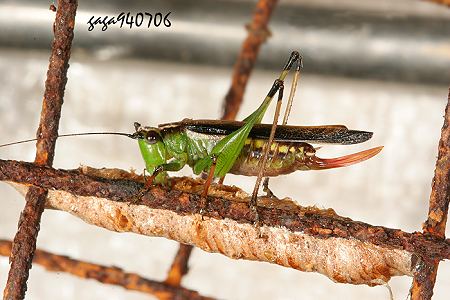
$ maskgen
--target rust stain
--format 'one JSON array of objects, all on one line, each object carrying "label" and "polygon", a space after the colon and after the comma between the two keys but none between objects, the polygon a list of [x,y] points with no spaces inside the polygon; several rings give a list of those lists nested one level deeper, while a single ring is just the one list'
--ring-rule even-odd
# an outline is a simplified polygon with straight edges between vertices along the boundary
[{"label": "rust stain", "polygon": [[213,249],[212,248],[207,238],[207,233],[204,228],[203,223],[202,216],[198,215],[195,216],[194,224],[195,232],[196,232],[195,237],[196,239],[194,243],[198,245],[207,251],[211,249]]},{"label": "rust stain", "polygon": [[392,275],[391,269],[385,265],[376,265],[374,268],[373,274],[377,274],[376,277],[379,278],[385,282],[387,282],[391,279]]}]

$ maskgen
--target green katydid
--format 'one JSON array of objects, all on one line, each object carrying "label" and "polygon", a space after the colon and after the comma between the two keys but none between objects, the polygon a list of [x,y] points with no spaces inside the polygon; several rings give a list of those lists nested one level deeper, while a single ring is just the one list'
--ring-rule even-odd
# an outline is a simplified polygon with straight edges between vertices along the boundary
[{"label": "green katydid", "polygon": [[[363,142],[371,138],[372,132],[350,130],[342,125],[310,126],[291,126],[285,125],[288,117],[301,64],[301,56],[295,50],[291,55],[280,76],[274,83],[261,105],[251,114],[241,122],[235,121],[211,120],[192,120],[188,119],[178,122],[163,124],[156,127],[147,127],[135,122],[135,132],[131,134],[110,132],[98,133],[64,134],[59,137],[68,136],[98,134],[110,134],[123,135],[137,140],[145,164],[146,170],[151,176],[151,182],[162,183],[166,180],[167,172],[181,170],[185,165],[189,165],[195,174],[209,172],[208,182],[205,186],[204,194],[205,196],[212,178],[222,178],[228,173],[249,176],[259,176],[253,192],[251,205],[254,209],[256,202],[256,197],[262,176],[271,177],[289,173],[299,170],[314,170],[327,169],[348,166],[369,159],[381,151],[382,146],[341,157],[330,159],[323,159],[316,156],[316,149],[309,143],[320,144],[354,144]],[[297,67],[292,86],[288,105],[282,125],[276,126],[284,88],[283,81],[292,67],[296,63]],[[260,124],[263,117],[269,105],[278,91],[278,97],[277,108],[273,124]],[[36,139],[0,145],[0,147],[35,140]]]}]

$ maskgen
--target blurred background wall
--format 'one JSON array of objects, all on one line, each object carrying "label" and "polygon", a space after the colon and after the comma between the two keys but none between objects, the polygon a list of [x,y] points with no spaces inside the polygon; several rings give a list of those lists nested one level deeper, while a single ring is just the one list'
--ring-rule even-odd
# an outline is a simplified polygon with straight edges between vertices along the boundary
[{"label": "blurred background wall", "polygon": [[[270,24],[271,36],[263,46],[239,113],[240,119],[252,112],[264,97],[292,50],[298,50],[304,55],[304,69],[289,123],[299,125],[344,124],[353,129],[373,131],[375,136],[366,144],[346,147],[330,146],[319,150],[322,157],[345,154],[380,145],[386,146],[380,155],[366,162],[347,168],[317,172],[299,172],[272,180],[272,189],[278,197],[290,197],[302,204],[335,209],[338,214],[372,224],[412,231],[421,230],[421,223],[426,219],[437,148],[450,79],[450,11],[445,7],[422,1],[405,0],[395,1],[305,1],[280,1]],[[115,1],[80,1],[60,128],[61,133],[92,131],[131,131],[134,120],[150,125],[190,118],[220,118],[223,97],[230,85],[232,67],[246,33],[244,25],[250,22],[255,1]],[[52,1],[4,1],[0,2],[0,91],[1,143],[33,137],[37,128],[50,49],[54,13],[48,9]],[[264,263],[237,261],[195,249],[190,262],[191,270],[184,280],[185,286],[222,299],[387,299],[389,294],[386,288],[336,284],[320,274],[304,273]],[[153,279],[164,279],[178,243],[163,239],[111,232],[91,226],[65,213],[44,211],[37,247],[53,252],[106,265],[115,265]],[[76,168],[80,165],[142,170],[144,166],[135,142],[119,137],[69,138],[58,140],[54,166],[58,168]],[[63,274],[47,273],[38,265],[31,270],[27,299],[147,299],[144,295]],[[170,13],[171,27],[129,29],[112,26],[105,31],[98,28],[88,32],[88,20],[93,16],[113,16],[127,12]],[[0,238],[13,238],[24,199],[8,186],[0,184]],[[35,151],[33,143],[0,149],[1,159],[33,160]],[[447,262],[440,265],[434,299],[444,299],[450,285],[450,266]],[[405,299],[412,278],[393,278],[390,283],[397,299]],[[226,183],[237,185],[250,192],[255,178],[227,176]],[[7,277],[8,258],[0,258],[0,282],[3,289]],[[190,175],[191,171],[185,168],[180,174]],[[267,123],[272,119],[271,110],[266,117]]]}]

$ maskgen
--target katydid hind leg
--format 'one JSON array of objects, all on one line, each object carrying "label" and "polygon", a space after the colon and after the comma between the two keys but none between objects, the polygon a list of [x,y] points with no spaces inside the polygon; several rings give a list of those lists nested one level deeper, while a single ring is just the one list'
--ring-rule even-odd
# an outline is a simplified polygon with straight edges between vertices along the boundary
[{"label": "katydid hind leg", "polygon": [[269,187],[269,177],[266,177],[263,182],[263,190],[266,194],[266,197],[273,198],[277,198]]},{"label": "katydid hind leg", "polygon": [[[271,101],[280,88],[280,83],[283,84],[283,80],[296,62],[301,66],[301,56],[297,51],[293,51],[290,56],[288,61],[282,71],[279,78],[275,81],[264,100],[261,104],[254,112],[244,119],[245,125],[241,127],[241,128],[230,134],[220,141],[212,150],[211,154],[217,155],[217,162],[215,172],[215,177],[222,177],[226,175],[232,167],[236,160],[244,145],[245,141],[254,125],[261,122],[264,115]],[[198,171],[200,169],[204,170],[204,167],[211,165],[211,161],[207,159],[199,162],[193,168]]]},{"label": "katydid hind leg", "polygon": [[278,86],[279,86],[277,103],[269,139],[264,150],[262,159],[259,164],[259,170],[252,196],[250,203],[251,209],[256,213],[256,217],[255,224],[258,224],[259,218],[257,211],[257,196],[260,184],[265,172],[268,155],[269,152],[274,139],[276,129],[280,113],[283,95],[284,89],[284,85],[282,80],[278,80]]},{"label": "katydid hind leg", "polygon": [[[210,153],[217,156],[217,162],[214,177],[222,177],[226,175],[232,167],[242,150],[250,132],[254,125],[260,122],[264,115],[271,100],[283,84],[282,80],[276,79],[265,99],[262,105],[249,116],[246,120],[246,122],[242,127],[228,135],[217,143]],[[209,167],[211,164],[209,158],[208,161],[202,159],[194,165],[194,170],[198,170],[204,167]],[[209,161],[209,165],[205,162]]]},{"label": "katydid hind leg", "polygon": [[[297,69],[301,68],[302,64],[302,57],[299,53],[298,51],[295,51],[291,52],[290,56],[283,69],[278,79],[279,80],[284,82],[284,80],[289,72],[292,68],[295,63],[297,63]],[[263,107],[267,108],[274,95],[276,91],[272,94],[272,97],[266,97],[265,99],[258,109],[263,108]],[[246,122],[249,121],[249,120],[256,111],[255,112],[248,116],[242,121]],[[260,119],[257,123],[261,123]],[[272,86],[273,90],[274,86]]]},{"label": "katydid hind leg", "polygon": [[301,56],[299,56],[299,58],[297,62],[296,68],[291,85],[290,91],[286,108],[282,123],[282,125],[286,125],[289,117],[293,102],[293,101],[300,77],[300,71],[303,67],[303,60]]},{"label": "katydid hind leg", "polygon": [[[300,77],[300,72],[303,67],[303,59],[301,55],[298,55],[298,61],[297,59],[296,63],[296,67],[294,75],[292,81],[289,95],[282,123],[282,125],[286,125],[290,114],[293,102]],[[264,190],[264,191],[268,197],[275,197],[275,196],[269,187],[269,177],[266,177],[263,184]],[[297,57],[294,53],[290,55],[296,57]],[[290,66],[289,65],[289,61],[288,63],[285,68]]]}]

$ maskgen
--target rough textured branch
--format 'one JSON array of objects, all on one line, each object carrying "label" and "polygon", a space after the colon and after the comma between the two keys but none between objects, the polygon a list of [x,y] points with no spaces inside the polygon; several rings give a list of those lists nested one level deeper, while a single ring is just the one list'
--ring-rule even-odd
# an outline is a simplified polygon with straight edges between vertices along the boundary
[{"label": "rough textured branch", "polygon": [[254,65],[261,45],[267,38],[270,34],[267,25],[270,19],[272,13],[278,1],[276,0],[259,0],[256,6],[251,24],[247,26],[248,31],[248,35],[242,46],[241,51],[235,64],[233,73],[232,84],[225,98],[223,109],[224,109],[222,119],[229,120],[235,119],[243,98],[244,93],[246,86]]},{"label": "rough textured branch", "polygon": [[[79,170],[63,171],[22,162],[0,160],[0,179],[21,184],[21,189],[26,190],[28,185],[37,185],[50,190],[47,205],[51,207],[69,212],[92,224],[116,231],[130,231],[146,235],[166,237],[187,244],[194,245],[207,251],[222,253],[230,257],[265,261],[305,271],[313,271],[321,273],[336,281],[357,284],[380,284],[388,281],[392,275],[412,275],[412,269],[417,257],[430,257],[441,259],[450,258],[450,242],[424,236],[420,233],[409,233],[378,226],[373,226],[336,215],[333,210],[321,210],[313,207],[307,208],[297,206],[290,201],[260,199],[258,210],[262,227],[258,231],[253,224],[254,217],[248,207],[248,196],[239,189],[225,186],[211,186],[209,204],[202,216],[198,213],[201,207],[200,194],[203,187],[199,181],[187,178],[172,178],[172,189],[167,190],[159,187],[153,187],[135,204],[127,202],[139,193],[142,185],[133,174],[110,170],[105,171],[83,168],[84,174]],[[106,178],[96,178],[100,174]]]},{"label": "rough textured branch", "polygon": [[[441,136],[438,149],[438,154],[430,199],[428,218],[423,226],[424,233],[434,237],[444,239],[450,199],[450,126],[450,90],[449,88],[448,101],[445,111],[444,122],[441,132]],[[417,270],[414,276],[413,286],[411,290],[411,299],[431,299],[436,278],[439,263],[438,259],[426,257],[419,262]]]},{"label": "rough textured branch", "polygon": [[[159,299],[181,299],[204,300],[213,299],[208,297],[204,297],[200,295],[195,291],[180,287],[174,287],[168,284],[163,283],[147,279],[133,273],[127,273],[117,267],[111,267],[99,265],[73,259],[66,256],[58,255],[42,250],[36,250],[33,262],[42,266],[48,271],[59,272],[66,272],[82,278],[93,279],[103,283],[121,286],[126,289],[137,291],[154,295]],[[0,255],[5,256],[10,256],[12,245],[10,241],[0,239]]]},{"label": "rough textured branch", "polygon": [[[40,123],[37,132],[37,140],[35,163],[41,165],[52,165],[54,153],[65,86],[67,79],[67,72],[70,55],[77,4],[77,0],[58,1],[58,8],[54,24],[54,37],[45,87]],[[29,275],[29,271],[36,246],[36,241],[47,193],[44,189],[32,187],[27,194],[25,206],[19,219],[18,230],[15,236],[10,259],[11,264],[7,282],[4,292],[4,299],[24,299],[26,288],[26,283]]]}]

